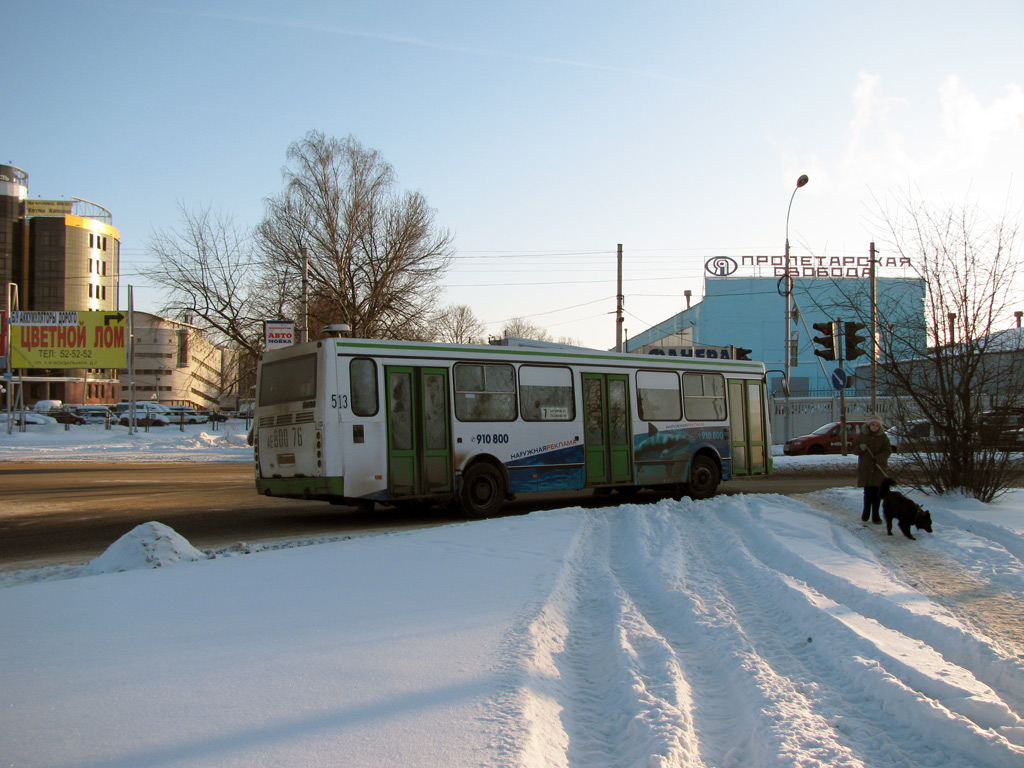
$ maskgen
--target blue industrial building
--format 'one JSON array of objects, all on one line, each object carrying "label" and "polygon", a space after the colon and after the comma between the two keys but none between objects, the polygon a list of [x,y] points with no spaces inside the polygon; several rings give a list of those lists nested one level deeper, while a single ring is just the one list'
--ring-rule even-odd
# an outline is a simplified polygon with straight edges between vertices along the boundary
[{"label": "blue industrial building", "polygon": [[[784,355],[786,300],[782,292],[786,282],[779,277],[786,271],[768,263],[759,270],[777,273],[770,276],[706,275],[703,300],[624,342],[625,351],[658,354],[719,357],[735,356],[739,348],[750,350],[748,358],[765,362],[773,396],[781,397],[785,366]],[[801,275],[793,279],[794,317],[790,327],[795,354],[791,362],[791,397],[829,396],[833,391],[830,377],[839,364],[816,357],[813,324],[841,320],[869,323],[871,315],[871,278],[862,264],[830,268],[826,265],[803,263],[811,257],[803,257],[794,265]],[[917,277],[887,276],[882,268],[874,279],[878,329],[893,331],[888,335],[909,340],[924,332],[925,281]],[[852,385],[855,365],[865,362],[865,358],[843,364]],[[870,330],[860,332],[870,339]],[[869,340],[862,347],[872,349]],[[926,346],[923,338],[917,348]],[[713,260],[707,261],[708,273]]]}]

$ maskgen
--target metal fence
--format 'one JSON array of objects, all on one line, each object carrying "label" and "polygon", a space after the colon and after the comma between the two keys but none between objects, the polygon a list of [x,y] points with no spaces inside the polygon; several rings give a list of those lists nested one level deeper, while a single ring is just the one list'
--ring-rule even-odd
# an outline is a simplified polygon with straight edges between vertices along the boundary
[{"label": "metal fence", "polygon": [[[780,397],[771,399],[770,404],[771,432],[773,444],[784,444],[787,438],[808,434],[824,424],[841,420],[840,398],[834,393],[827,396]],[[880,415],[888,426],[895,422],[896,399],[891,397],[876,397],[875,410],[871,411],[871,398],[846,395],[845,400],[846,416],[848,420],[862,421],[874,413]]]}]

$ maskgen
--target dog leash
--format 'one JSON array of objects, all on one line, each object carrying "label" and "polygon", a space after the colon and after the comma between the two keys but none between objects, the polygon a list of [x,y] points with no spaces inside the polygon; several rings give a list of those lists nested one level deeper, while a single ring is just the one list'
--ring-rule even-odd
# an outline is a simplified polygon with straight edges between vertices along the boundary
[{"label": "dog leash", "polygon": [[866,444],[862,444],[864,445],[864,449],[871,458],[876,467],[880,472],[885,479],[894,480],[886,471],[886,469],[881,466],[873,452]]}]

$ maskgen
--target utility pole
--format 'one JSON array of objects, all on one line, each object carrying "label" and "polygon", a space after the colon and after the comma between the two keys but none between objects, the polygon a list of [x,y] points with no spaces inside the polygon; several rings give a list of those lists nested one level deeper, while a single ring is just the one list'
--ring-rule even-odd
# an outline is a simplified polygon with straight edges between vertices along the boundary
[{"label": "utility pole", "polygon": [[137,433],[136,416],[136,384],[134,324],[134,303],[133,286],[129,284],[127,298],[128,302],[127,321],[127,358],[129,389],[128,434],[132,435]]},{"label": "utility pole", "polygon": [[624,300],[622,284],[623,252],[621,243],[617,245],[617,289],[616,332],[616,350],[619,354],[623,352],[623,310]]}]

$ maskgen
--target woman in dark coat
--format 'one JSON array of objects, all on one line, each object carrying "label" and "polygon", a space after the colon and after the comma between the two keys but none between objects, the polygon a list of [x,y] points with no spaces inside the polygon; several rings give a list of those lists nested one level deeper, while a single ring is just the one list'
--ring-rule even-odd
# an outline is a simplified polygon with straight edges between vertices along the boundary
[{"label": "woman in dark coat", "polygon": [[892,451],[891,445],[884,431],[881,417],[873,414],[865,423],[854,441],[853,450],[858,456],[858,487],[864,487],[864,505],[861,519],[866,522],[870,518],[872,523],[881,523],[879,511],[881,501],[880,494],[880,486],[887,473],[887,464]]}]

